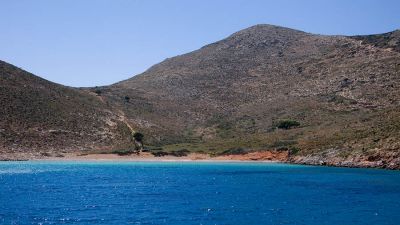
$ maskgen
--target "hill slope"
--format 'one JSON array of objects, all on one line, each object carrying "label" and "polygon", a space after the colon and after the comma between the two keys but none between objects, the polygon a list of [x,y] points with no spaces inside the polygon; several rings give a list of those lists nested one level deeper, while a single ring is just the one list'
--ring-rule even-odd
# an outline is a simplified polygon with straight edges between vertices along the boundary
[{"label": "hill slope", "polygon": [[[105,95],[109,104],[124,111],[131,123],[151,137],[150,142],[157,145],[164,145],[166,149],[181,148],[215,151],[238,147],[249,149],[292,149],[299,156],[329,154],[335,157],[340,155],[343,160],[386,154],[398,156],[399,145],[400,63],[400,54],[398,50],[398,31],[381,35],[348,37],[315,35],[291,29],[268,25],[258,25],[238,32],[225,39],[209,45],[190,53],[168,59],[152,67],[142,74],[103,89]],[[300,127],[293,129],[275,129],[279,121],[287,119],[299,121]]]},{"label": "hill slope", "polygon": [[333,36],[315,35],[292,29],[268,25],[256,25],[233,34],[227,38],[190,53],[167,59],[139,75],[113,85],[96,88],[82,89],[71,88],[51,83],[3,62],[0,62],[0,99],[4,106],[0,110],[0,146],[3,152],[24,151],[90,149],[126,147],[129,143],[129,130],[125,124],[133,125],[134,129],[144,133],[147,145],[160,146],[166,151],[184,149],[210,152],[214,154],[225,152],[239,152],[255,150],[275,150],[290,151],[292,161],[301,163],[345,165],[367,165],[400,168],[400,72],[399,31],[367,36]]},{"label": "hill slope", "polygon": [[1,154],[18,152],[36,154],[47,151],[51,152],[70,151],[82,149],[111,148],[125,142],[126,125],[120,122],[120,118],[113,113],[110,108],[97,97],[84,91],[52,83],[4,62],[0,61],[0,100],[1,104],[0,111],[0,150]]}]

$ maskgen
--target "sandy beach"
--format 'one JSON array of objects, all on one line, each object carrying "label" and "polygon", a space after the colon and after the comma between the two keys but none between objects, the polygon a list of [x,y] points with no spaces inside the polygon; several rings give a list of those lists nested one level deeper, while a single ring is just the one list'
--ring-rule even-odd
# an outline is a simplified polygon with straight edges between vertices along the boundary
[{"label": "sandy beach", "polygon": [[123,156],[116,154],[93,154],[71,153],[67,153],[62,156],[64,157],[42,157],[30,159],[31,160],[35,160],[62,161],[150,161],[166,162],[175,161],[193,161],[216,162],[254,161],[271,162],[283,162],[287,160],[287,153],[283,152],[264,151],[262,152],[253,152],[241,155],[229,155],[219,156],[213,157],[207,154],[193,153],[180,157],[172,156],[168,156],[157,157],[149,153],[145,152],[138,154],[125,155]]}]

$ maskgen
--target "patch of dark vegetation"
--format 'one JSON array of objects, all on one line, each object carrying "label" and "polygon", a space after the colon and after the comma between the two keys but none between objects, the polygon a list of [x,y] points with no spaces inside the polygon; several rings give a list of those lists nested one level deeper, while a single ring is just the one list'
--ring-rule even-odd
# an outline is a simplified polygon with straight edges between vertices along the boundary
[{"label": "patch of dark vegetation", "polygon": [[303,71],[303,67],[298,67],[297,70],[297,71],[300,75]]},{"label": "patch of dark vegetation", "polygon": [[142,152],[147,152],[158,151],[162,151],[163,149],[162,147],[156,146],[157,147],[149,146],[144,146],[142,150]]},{"label": "patch of dark vegetation", "polygon": [[281,120],[277,122],[276,127],[280,129],[289,129],[294,128],[300,126],[300,123],[298,121],[290,119],[284,119],[286,120]]},{"label": "patch of dark vegetation", "polygon": [[296,147],[291,147],[289,150],[289,154],[291,155],[295,155],[299,153],[300,152],[300,148]]},{"label": "patch of dark vegetation", "polygon": [[102,93],[102,90],[98,87],[96,86],[94,89],[94,93],[96,93],[99,97]]},{"label": "patch of dark vegetation", "polygon": [[276,148],[276,151],[286,151],[290,150],[286,147],[280,147]]},{"label": "patch of dark vegetation", "polygon": [[161,157],[169,155],[169,153],[164,151],[158,151],[156,152],[155,152],[150,153],[156,157]]},{"label": "patch of dark vegetation", "polygon": [[182,157],[187,156],[190,152],[189,150],[185,149],[179,149],[181,150],[172,151],[168,154],[176,157]]},{"label": "patch of dark vegetation", "polygon": [[144,135],[142,133],[138,132],[136,132],[133,136],[136,141],[141,142],[143,141]]},{"label": "patch of dark vegetation", "polygon": [[344,78],[344,79],[340,81],[340,87],[342,88],[346,88],[350,86],[353,82],[353,81],[348,78]]},{"label": "patch of dark vegetation", "polygon": [[120,156],[124,156],[133,154],[137,154],[137,151],[135,151],[131,149],[116,149],[118,150],[114,150],[110,152],[101,152],[101,154],[116,154]]},{"label": "patch of dark vegetation", "polygon": [[164,149],[161,147],[157,147],[145,146],[144,148],[143,146],[143,151],[161,151]]}]

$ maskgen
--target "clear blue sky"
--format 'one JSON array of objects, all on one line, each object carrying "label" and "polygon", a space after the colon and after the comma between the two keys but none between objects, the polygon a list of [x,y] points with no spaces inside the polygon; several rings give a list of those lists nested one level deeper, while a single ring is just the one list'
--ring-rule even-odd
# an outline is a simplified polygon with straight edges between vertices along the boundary
[{"label": "clear blue sky", "polygon": [[263,0],[191,0],[107,0],[0,0],[0,59],[8,62],[54,82],[72,86],[90,86],[110,84],[136,75],[164,59],[197,49],[204,45],[224,38],[236,31],[257,24],[273,24],[321,34],[342,34],[347,35],[380,33],[400,29],[400,0],[277,0],[273,1]]}]

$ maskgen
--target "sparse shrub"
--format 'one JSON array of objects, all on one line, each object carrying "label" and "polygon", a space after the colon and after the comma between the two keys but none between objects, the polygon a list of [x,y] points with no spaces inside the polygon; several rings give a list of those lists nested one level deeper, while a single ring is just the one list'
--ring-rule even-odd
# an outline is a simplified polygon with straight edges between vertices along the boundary
[{"label": "sparse shrub", "polygon": [[161,157],[169,155],[169,153],[167,152],[161,151],[157,151],[159,152],[154,152],[150,153],[152,154],[156,157]]},{"label": "sparse shrub", "polygon": [[281,129],[291,129],[291,128],[300,126],[300,123],[298,121],[294,120],[286,119],[288,120],[281,120],[277,123],[277,127]]},{"label": "sparse shrub", "polygon": [[144,147],[144,150],[153,151],[155,150],[156,152],[157,150],[160,151],[164,149],[161,147]]},{"label": "sparse shrub", "polygon": [[286,151],[290,150],[286,147],[280,147],[276,148],[276,151]]},{"label": "sparse shrub", "polygon": [[116,154],[120,156],[130,155],[136,152],[128,149],[118,149],[120,150],[115,150],[110,153],[115,154]]},{"label": "sparse shrub", "polygon": [[94,91],[99,97],[102,93],[101,89],[98,89],[100,88],[96,86]]},{"label": "sparse shrub", "polygon": [[300,150],[300,148],[296,147],[291,147],[289,150],[290,155],[296,155]]},{"label": "sparse shrub", "polygon": [[96,92],[95,93],[99,96],[100,96],[102,92],[100,92],[102,91],[98,89],[94,91]]},{"label": "sparse shrub", "polygon": [[298,67],[297,70],[297,71],[300,75],[303,71],[303,67]]},{"label": "sparse shrub", "polygon": [[187,156],[190,152],[189,150],[185,149],[181,149],[179,150],[173,151],[170,153],[168,154],[173,156],[180,157]]},{"label": "sparse shrub", "polygon": [[344,78],[340,83],[340,87],[343,88],[349,87],[353,82],[348,78]]},{"label": "sparse shrub", "polygon": [[129,96],[125,96],[124,99],[124,101],[128,103],[129,101],[130,103],[130,97]]}]

